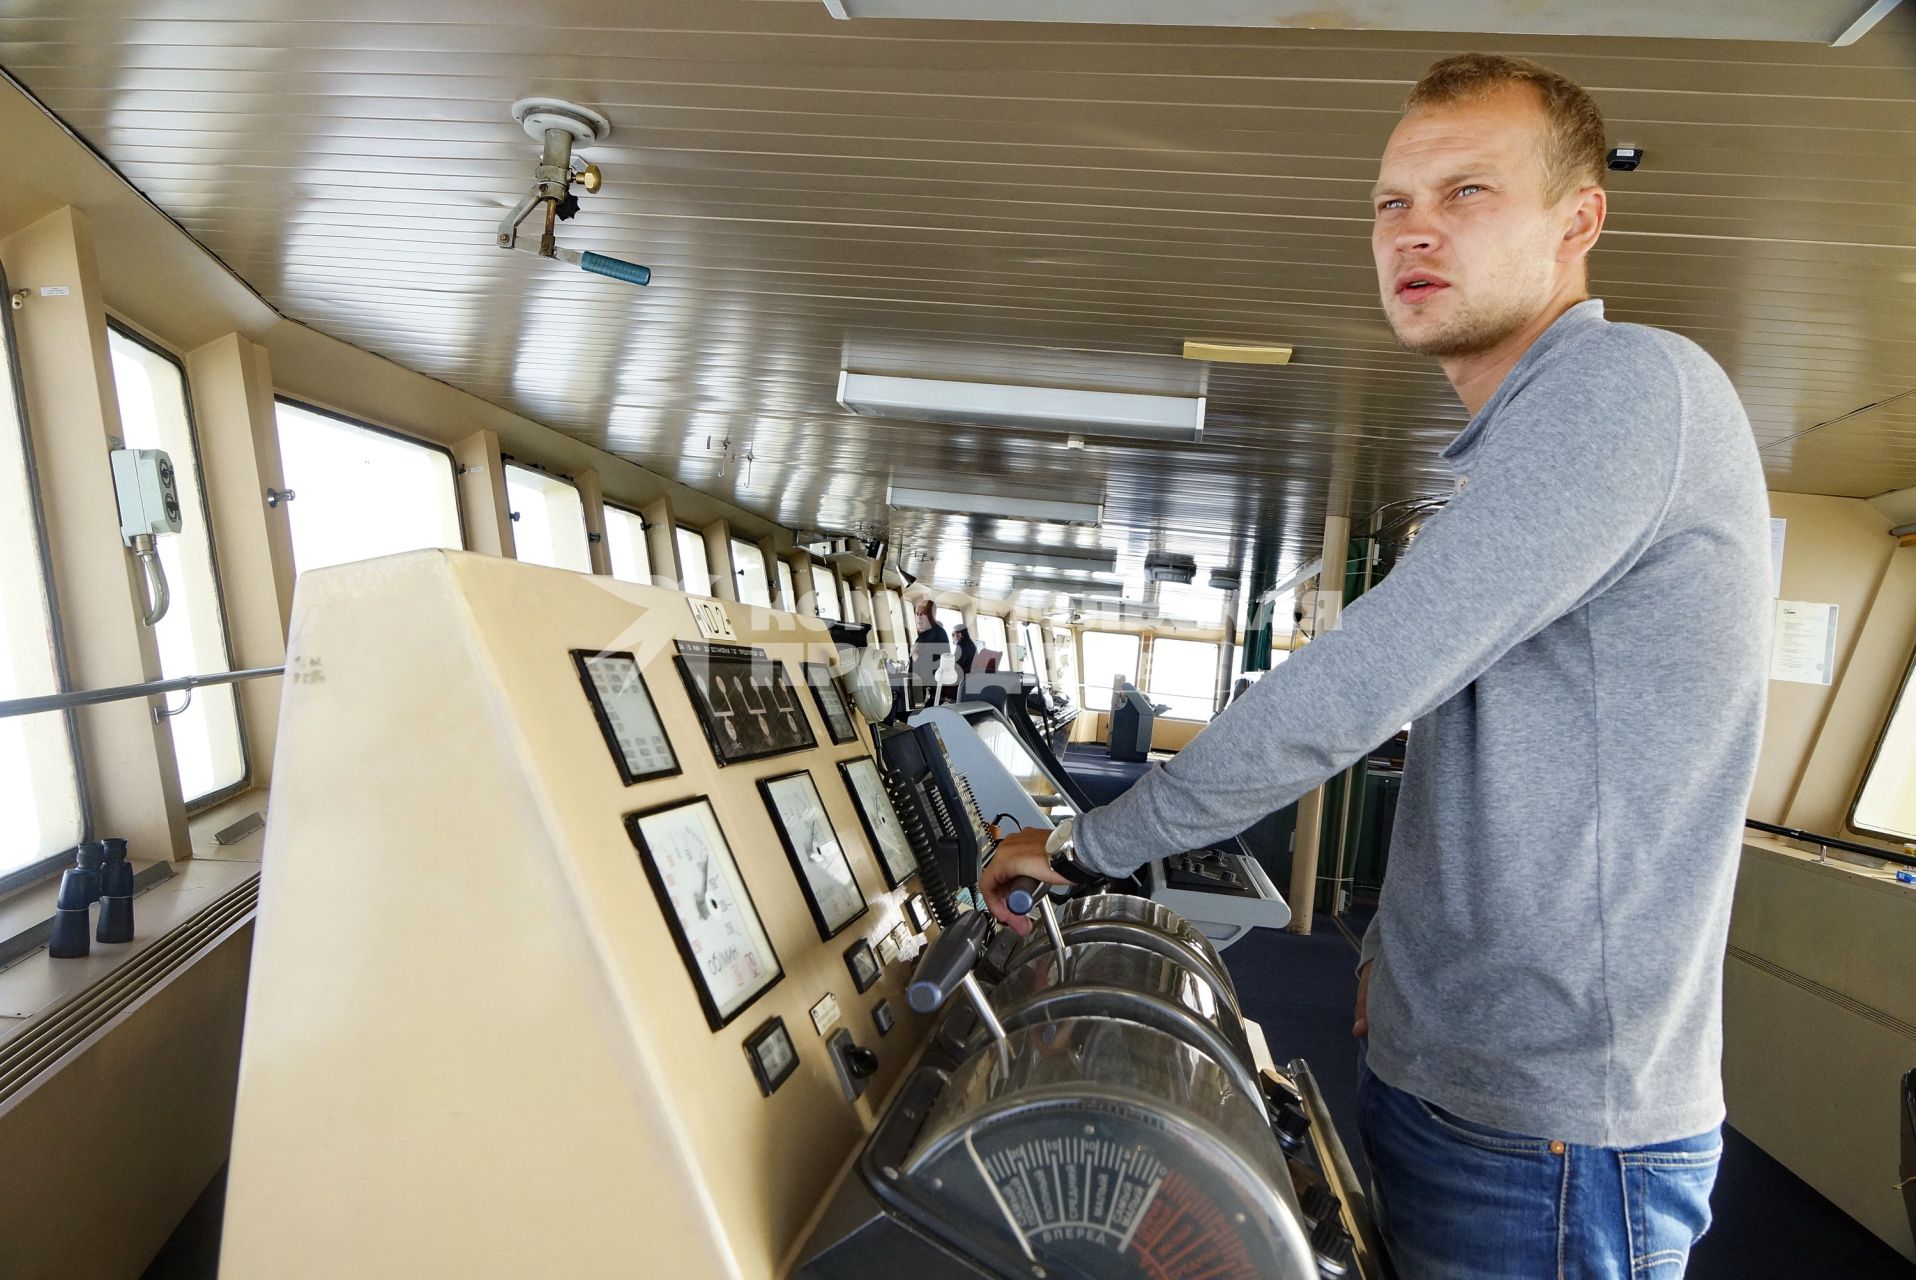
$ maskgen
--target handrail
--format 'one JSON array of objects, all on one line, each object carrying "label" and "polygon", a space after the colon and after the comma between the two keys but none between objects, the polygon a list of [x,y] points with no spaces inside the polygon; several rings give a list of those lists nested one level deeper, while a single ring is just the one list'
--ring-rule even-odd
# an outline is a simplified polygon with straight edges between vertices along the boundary
[{"label": "handrail", "polygon": [[1802,830],[1746,818],[1746,827],[1806,843],[1834,848],[1916,867],[1916,857],[1904,852],[1885,849],[1856,842],[1821,835]]},{"label": "handrail", "polygon": [[145,682],[96,690],[74,691],[0,701],[0,719],[65,710],[76,707],[128,700],[196,688],[229,684],[283,674],[284,665]]}]

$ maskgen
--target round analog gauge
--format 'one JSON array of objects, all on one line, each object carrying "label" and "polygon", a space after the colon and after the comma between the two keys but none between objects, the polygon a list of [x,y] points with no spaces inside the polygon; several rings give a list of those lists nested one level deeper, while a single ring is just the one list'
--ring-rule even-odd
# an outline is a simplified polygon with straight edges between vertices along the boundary
[{"label": "round analog gauge", "polygon": [[761,787],[792,862],[801,881],[822,937],[829,938],[866,910],[866,902],[854,876],[847,856],[825,811],[821,797],[808,771],[760,782]]},{"label": "round analog gauge", "polygon": [[642,852],[713,1027],[723,1025],[781,977],[780,965],[708,800],[701,800],[630,818],[628,824]]},{"label": "round analog gauge", "polygon": [[874,761],[869,758],[861,758],[841,763],[840,768],[848,783],[872,842],[878,852],[891,887],[896,887],[917,872],[916,857],[896,814]]}]

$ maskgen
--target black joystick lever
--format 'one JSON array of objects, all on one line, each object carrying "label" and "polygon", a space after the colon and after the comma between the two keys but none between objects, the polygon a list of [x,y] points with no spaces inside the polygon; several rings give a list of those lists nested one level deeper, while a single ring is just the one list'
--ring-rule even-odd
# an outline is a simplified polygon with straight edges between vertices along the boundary
[{"label": "black joystick lever", "polygon": [[988,912],[974,911],[963,915],[940,933],[921,958],[906,991],[907,1002],[914,1011],[927,1015],[943,1007],[958,991],[963,990],[996,1045],[1001,1072],[1009,1073],[1010,1059],[1007,1036],[973,970],[983,950],[984,938],[993,919]]}]

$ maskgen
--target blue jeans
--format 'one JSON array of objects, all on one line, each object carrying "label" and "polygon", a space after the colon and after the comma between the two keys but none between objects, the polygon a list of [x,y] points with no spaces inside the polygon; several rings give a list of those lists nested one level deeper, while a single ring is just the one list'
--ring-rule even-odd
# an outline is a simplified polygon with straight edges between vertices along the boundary
[{"label": "blue jeans", "polygon": [[1710,1224],[1709,1198],[1721,1153],[1720,1129],[1676,1141],[1627,1150],[1582,1146],[1502,1131],[1459,1118],[1374,1077],[1360,1058],[1358,1132],[1372,1173],[1373,1207],[1384,1242],[1403,1280],[1679,1280],[1692,1247]]}]

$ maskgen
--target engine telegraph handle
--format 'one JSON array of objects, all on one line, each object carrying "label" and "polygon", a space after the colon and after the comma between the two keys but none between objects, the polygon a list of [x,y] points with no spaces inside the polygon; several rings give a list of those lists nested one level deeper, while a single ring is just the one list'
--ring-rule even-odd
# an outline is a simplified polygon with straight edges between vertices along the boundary
[{"label": "engine telegraph handle", "polygon": [[942,931],[927,949],[920,961],[906,992],[907,1003],[916,1012],[927,1015],[941,1008],[959,989],[972,970],[982,950],[982,939],[992,919],[988,912],[972,911]]},{"label": "engine telegraph handle", "polygon": [[1029,915],[1038,904],[1041,890],[1047,890],[1052,899],[1061,900],[1070,896],[1072,889],[1071,885],[1042,885],[1035,877],[1019,876],[1010,881],[1006,899],[1007,906],[1014,915]]}]

